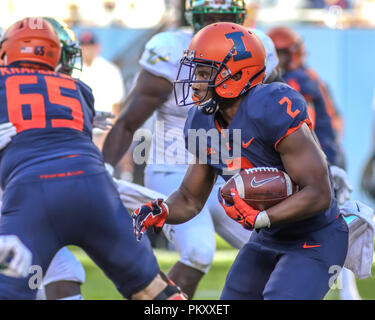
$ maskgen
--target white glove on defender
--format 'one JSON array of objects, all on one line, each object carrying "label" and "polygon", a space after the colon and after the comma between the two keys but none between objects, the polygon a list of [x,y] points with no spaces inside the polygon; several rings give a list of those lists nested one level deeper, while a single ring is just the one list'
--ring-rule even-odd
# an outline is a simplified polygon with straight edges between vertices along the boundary
[{"label": "white glove on defender", "polygon": [[94,128],[98,128],[102,130],[106,130],[110,129],[113,125],[112,121],[108,120],[115,117],[113,113],[102,111],[96,111],[96,113],[93,120],[93,126]]},{"label": "white glove on defender", "polygon": [[167,196],[158,192],[142,186],[135,183],[128,182],[123,180],[114,179],[117,186],[118,191],[120,195],[120,198],[126,208],[131,212],[135,210],[141,206],[145,203],[150,202],[154,200],[159,198],[166,199]]},{"label": "white glove on defender", "polygon": [[333,185],[337,200],[339,205],[343,205],[344,203],[350,199],[351,192],[353,191],[353,188],[348,176],[346,172],[342,169],[336,166],[330,166],[330,171],[332,175],[333,181]]},{"label": "white glove on defender", "polygon": [[25,277],[28,275],[29,271],[32,261],[32,255],[28,248],[26,248],[16,235],[4,235],[0,237],[0,273],[8,276],[15,277]]},{"label": "white glove on defender", "polygon": [[17,134],[16,128],[11,122],[8,122],[0,124],[0,150],[4,149],[11,141],[11,138]]},{"label": "white glove on defender", "polygon": [[123,180],[117,179],[113,177],[114,170],[113,166],[108,163],[104,163],[106,169],[110,176],[112,177],[120,196],[120,198],[124,206],[131,212],[135,210],[141,206],[145,203],[150,202],[154,200],[159,198],[166,199],[167,196],[154,190],[152,190],[141,185]]}]

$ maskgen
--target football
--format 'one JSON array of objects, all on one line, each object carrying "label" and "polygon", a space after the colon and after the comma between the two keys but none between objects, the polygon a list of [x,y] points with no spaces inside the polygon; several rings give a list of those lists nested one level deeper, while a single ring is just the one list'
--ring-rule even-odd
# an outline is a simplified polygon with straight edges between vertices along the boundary
[{"label": "football", "polygon": [[233,202],[230,190],[235,188],[242,199],[253,208],[259,210],[265,210],[287,198],[294,193],[298,191],[298,187],[285,172],[276,168],[268,167],[258,167],[244,170],[231,177],[221,189],[221,194],[225,201],[230,204],[233,204]]}]

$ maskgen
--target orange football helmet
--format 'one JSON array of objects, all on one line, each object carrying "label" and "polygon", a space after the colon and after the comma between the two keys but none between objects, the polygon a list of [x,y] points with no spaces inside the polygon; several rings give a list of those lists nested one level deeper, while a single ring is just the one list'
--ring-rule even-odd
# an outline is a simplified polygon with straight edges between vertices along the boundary
[{"label": "orange football helmet", "polygon": [[293,30],[289,27],[283,26],[281,27],[277,27],[270,29],[267,33],[274,43],[275,47],[278,52],[282,51],[286,51],[290,56],[290,58],[285,68],[290,71],[302,66],[305,56],[305,47],[302,38]]},{"label": "orange football helmet", "polygon": [[[266,55],[264,47],[261,41],[254,32],[238,24],[227,22],[221,22],[209,25],[200,30],[193,38],[181,61],[178,75],[174,84],[176,103],[181,106],[189,105],[193,103],[197,104],[201,111],[205,113],[212,113],[217,110],[217,101],[223,98],[235,98],[243,94],[251,88],[262,82],[265,76],[265,65]],[[193,83],[207,83],[208,85],[206,97],[199,100],[193,95],[193,102],[189,103],[188,102],[190,88]],[[211,77],[207,80],[197,80],[195,74],[195,70],[199,66],[212,67]],[[214,101],[216,99],[215,108],[211,105],[206,108],[203,102],[207,96],[209,90],[213,90]],[[189,77],[185,79],[179,79],[185,76]],[[179,98],[182,93],[182,99]]]},{"label": "orange football helmet", "polygon": [[54,70],[58,63],[61,53],[61,46],[59,37],[52,25],[47,21],[42,18],[25,18],[10,26],[3,35],[0,41],[0,59],[5,61],[8,65],[15,62],[34,64],[47,67]]}]

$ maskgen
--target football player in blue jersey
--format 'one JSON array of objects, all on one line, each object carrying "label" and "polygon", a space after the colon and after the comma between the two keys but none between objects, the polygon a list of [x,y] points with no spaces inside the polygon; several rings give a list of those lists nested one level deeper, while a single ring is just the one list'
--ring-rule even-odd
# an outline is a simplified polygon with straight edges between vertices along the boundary
[{"label": "football player in blue jersey", "polygon": [[345,167],[345,160],[339,142],[339,140],[342,135],[343,125],[343,121],[335,108],[331,97],[325,85],[318,76],[315,71],[305,65],[305,47],[302,38],[291,27],[282,26],[270,29],[267,33],[274,43],[279,57],[279,64],[278,68],[281,72],[283,80],[302,94],[306,100],[310,118],[313,122],[313,126],[322,147],[330,163],[341,167]]},{"label": "football player in blue jersey", "polygon": [[[174,191],[182,181],[188,166],[188,160],[191,155],[185,150],[183,129],[189,110],[192,106],[180,107],[176,106],[173,91],[173,82],[177,75],[182,52],[187,48],[194,34],[204,26],[214,22],[227,21],[242,24],[246,16],[245,4],[243,0],[225,0],[221,1],[211,0],[204,1],[196,0],[188,0],[185,14],[191,27],[165,31],[157,34],[148,41],[139,62],[141,69],[134,87],[124,103],[124,110],[108,134],[103,147],[103,159],[114,167],[130,146],[137,129],[149,118],[153,115],[155,119],[153,127],[152,145],[145,170],[145,186],[167,195]],[[216,247],[216,241],[215,232],[232,246],[239,249],[249,238],[250,232],[242,228],[226,216],[225,212],[217,201],[216,191],[225,181],[219,177],[213,191],[201,213],[193,219],[184,224],[178,225],[165,225],[163,229],[164,234],[170,243],[179,253],[179,259],[168,272],[168,276],[192,299],[199,282],[209,270],[213,260]],[[273,54],[273,60],[269,59],[270,67],[277,58]],[[203,240],[201,234],[205,235]]]},{"label": "football player in blue jersey", "polygon": [[[70,251],[66,248],[62,248],[54,257],[48,269],[44,275],[42,284],[37,293],[37,300],[46,299],[53,300],[57,299],[74,300],[79,300],[83,299],[80,288],[81,284],[83,284],[85,279],[85,271],[82,265]],[[60,39],[61,45],[61,53],[59,62],[56,71],[71,75],[73,70],[78,63],[81,56],[81,51],[74,33],[66,24],[51,17],[45,17],[52,25],[56,31]],[[7,122],[0,125],[0,150],[4,149],[10,142],[12,137],[17,133],[16,128],[12,123]],[[94,123],[94,127],[97,116],[95,114]]]},{"label": "football player in blue jersey", "polygon": [[[328,159],[332,176],[335,193],[339,205],[343,205],[350,197],[352,186],[346,173],[344,170],[346,165],[345,155],[341,143],[343,132],[343,119],[336,109],[333,100],[327,87],[314,70],[307,66],[306,61],[305,45],[303,39],[296,31],[289,27],[285,26],[271,28],[268,33],[275,45],[279,58],[279,69],[284,80],[295,89],[301,93],[306,99],[310,118],[313,122],[314,130]],[[343,277],[343,290],[340,291],[340,295],[343,300],[356,300],[360,298],[356,285],[354,275],[344,268]]]},{"label": "football player in blue jersey", "polygon": [[[303,96],[286,84],[277,82],[263,84],[265,65],[265,53],[263,45],[254,33],[239,25],[228,23],[215,23],[204,28],[194,36],[181,61],[179,77],[175,82],[176,101],[181,105],[189,103],[190,89],[197,108],[191,108],[185,127],[185,140],[188,149],[195,154],[197,161],[190,165],[179,188],[165,200],[159,199],[140,207],[133,212],[134,231],[139,240],[148,227],[161,228],[165,223],[178,224],[187,221],[200,212],[219,174],[227,180],[235,173],[242,169],[257,167],[273,167],[286,171],[299,186],[299,191],[286,199],[264,211],[255,210],[241,199],[236,190],[232,189],[233,205],[226,203],[218,192],[219,200],[228,215],[247,229],[258,230],[251,234],[250,240],[242,247],[228,274],[221,299],[323,299],[330,287],[333,267],[342,268],[346,257],[348,245],[348,228],[340,213],[333,193],[327,164],[324,154],[311,133],[312,127]],[[215,131],[219,138],[213,138]],[[210,132],[210,137],[203,132]]]},{"label": "football player in blue jersey", "polygon": [[[1,152],[0,173],[1,186],[4,191],[0,227],[0,235],[14,234],[30,249],[33,259],[31,264],[40,266],[44,274],[57,251],[68,244],[80,246],[115,284],[120,293],[127,299],[184,299],[183,293],[160,270],[149,242],[136,242],[132,234],[132,221],[122,202],[112,179],[105,168],[101,154],[92,141],[92,125],[94,113],[92,92],[85,84],[65,74],[55,72],[61,55],[61,42],[51,23],[41,18],[25,18],[10,26],[0,40],[0,58],[2,62],[0,69],[0,123],[12,122],[18,132]],[[37,292],[28,286],[30,276],[19,280],[0,274],[0,299],[34,299]]]}]

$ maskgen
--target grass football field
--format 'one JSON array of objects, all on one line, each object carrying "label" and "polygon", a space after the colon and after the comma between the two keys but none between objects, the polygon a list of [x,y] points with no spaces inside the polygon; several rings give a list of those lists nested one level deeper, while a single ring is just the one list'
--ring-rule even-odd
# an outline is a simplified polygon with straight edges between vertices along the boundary
[{"label": "grass football field", "polygon": [[[218,300],[225,281],[226,276],[232,263],[236,256],[238,251],[232,248],[224,241],[217,236],[217,250],[215,254],[214,260],[210,270],[207,275],[203,277],[194,296],[194,300]],[[86,273],[86,281],[82,287],[82,292],[84,299],[91,300],[123,300],[122,296],[118,293],[114,285],[83,251],[77,247],[71,246],[69,247],[84,266]],[[362,299],[367,300],[375,300],[375,268],[372,269],[372,277],[361,280],[357,280],[357,286]],[[166,273],[177,260],[179,256],[177,252],[168,250],[156,249],[155,254],[162,270]],[[329,291],[325,299],[332,300],[339,300],[339,289]]]}]

